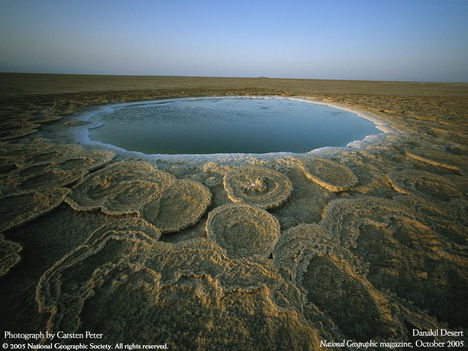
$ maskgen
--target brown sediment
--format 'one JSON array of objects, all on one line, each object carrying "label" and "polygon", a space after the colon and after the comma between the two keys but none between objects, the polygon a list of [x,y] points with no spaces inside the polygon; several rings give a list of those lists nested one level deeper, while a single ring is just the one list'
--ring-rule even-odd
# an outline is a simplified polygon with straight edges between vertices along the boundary
[{"label": "brown sediment", "polygon": [[[167,343],[171,350],[199,349],[216,350],[236,347],[243,350],[270,349],[318,350],[321,340],[411,340],[411,328],[428,329],[448,328],[468,332],[467,306],[468,264],[466,256],[468,219],[466,160],[468,156],[468,84],[453,84],[177,77],[118,77],[0,74],[3,85],[0,90],[0,193],[2,197],[0,247],[0,329],[27,332],[38,330],[77,332],[91,330],[104,333],[104,341],[148,344]],[[270,157],[221,157],[208,160],[156,159],[138,160],[138,156],[77,145],[55,136],[55,130],[75,130],[88,122],[74,119],[72,114],[100,104],[192,96],[227,96],[231,95],[270,95],[299,97],[354,110],[377,123],[386,133],[374,139],[303,155]]]}]

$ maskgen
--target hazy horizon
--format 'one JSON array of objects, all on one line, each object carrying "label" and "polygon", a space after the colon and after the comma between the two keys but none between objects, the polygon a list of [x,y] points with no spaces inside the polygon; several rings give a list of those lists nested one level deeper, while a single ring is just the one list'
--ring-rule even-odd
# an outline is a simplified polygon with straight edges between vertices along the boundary
[{"label": "hazy horizon", "polygon": [[209,1],[180,1],[174,2],[138,1],[58,1],[2,0],[0,4],[0,72],[71,74],[165,76],[220,77],[258,77],[304,79],[434,82],[468,82],[468,1],[458,0],[436,1],[292,1],[287,3],[272,1],[240,1],[233,3]]}]

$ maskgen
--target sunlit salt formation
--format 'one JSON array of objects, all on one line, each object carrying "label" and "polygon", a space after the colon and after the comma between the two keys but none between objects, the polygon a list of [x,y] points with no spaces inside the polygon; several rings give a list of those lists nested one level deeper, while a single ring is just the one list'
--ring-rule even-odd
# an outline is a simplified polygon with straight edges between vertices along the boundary
[{"label": "sunlit salt formation", "polygon": [[264,257],[268,257],[278,240],[280,231],[280,226],[276,218],[264,210],[245,204],[229,204],[218,207],[209,214],[206,226],[206,231],[209,238],[213,240],[226,250],[228,256],[232,258],[237,258],[253,256]]},{"label": "sunlit salt formation", "polygon": [[0,277],[6,274],[12,268],[21,260],[21,255],[19,254],[23,249],[20,243],[15,242],[5,239],[4,235],[0,234]]},{"label": "sunlit salt formation", "polygon": [[121,161],[93,173],[74,188],[72,194],[65,200],[74,210],[85,211],[99,209],[105,213],[110,215],[139,214],[150,223],[154,224],[162,232],[175,232],[197,223],[206,210],[211,201],[211,193],[205,186],[198,182],[190,180],[177,180],[173,175],[155,168],[150,164],[145,162]]},{"label": "sunlit salt formation", "polygon": [[[301,300],[292,284],[283,280],[279,274],[270,266],[246,260],[233,260],[226,256],[221,248],[210,240],[203,238],[187,241],[174,245],[156,240],[157,234],[143,222],[128,223],[128,218],[123,223],[102,227],[90,235],[85,242],[64,256],[42,275],[36,289],[36,299],[40,311],[51,313],[47,325],[49,333],[64,330],[70,333],[79,332],[79,328],[84,325],[91,330],[100,330],[103,334],[102,342],[131,342],[135,340],[149,344],[155,344],[163,340],[170,345],[177,345],[189,349],[191,345],[208,349],[213,347],[228,348],[234,340],[245,349],[257,349],[259,344],[271,348],[317,349],[319,344],[317,331],[305,325],[299,308]],[[265,332],[259,333],[257,327],[260,322]],[[202,326],[195,332],[186,333],[195,327]],[[106,317],[112,312],[112,320]],[[102,318],[106,318],[106,323],[102,323]]]},{"label": "sunlit salt formation", "polygon": [[164,233],[169,232],[176,232],[186,228],[197,223],[205,212],[211,201],[211,193],[205,186],[198,182],[191,180],[180,180],[168,187],[155,199],[143,206],[140,212],[143,218],[157,227]]},{"label": "sunlit salt formation", "polygon": [[224,176],[226,172],[229,168],[228,166],[223,166],[217,163],[213,162],[207,162],[203,164],[202,171],[202,177],[203,183],[209,187],[213,187],[219,185],[223,183]]},{"label": "sunlit salt formation", "polygon": [[468,158],[466,156],[454,155],[446,151],[440,151],[429,149],[415,149],[410,151],[406,151],[407,156],[408,156],[419,161],[427,163],[435,166],[453,170],[461,174],[466,174],[468,162]]},{"label": "sunlit salt formation", "polygon": [[104,225],[94,231],[81,247],[80,252],[84,252],[95,245],[106,241],[115,239],[120,240],[141,240],[148,243],[152,243],[160,238],[161,234],[160,230],[140,217],[122,217],[117,221],[110,224]]},{"label": "sunlit salt formation", "polygon": [[69,189],[61,188],[51,188],[42,192],[35,191],[27,193],[7,196],[0,198],[0,232],[2,232],[14,228],[34,219],[52,210],[61,204],[66,195],[69,193]]},{"label": "sunlit salt formation", "polygon": [[56,145],[44,143],[34,143],[26,145],[18,144],[8,144],[2,143],[2,150],[7,152],[2,155],[4,171],[0,177],[0,194],[2,200],[0,206],[0,232],[12,229],[51,211],[61,204],[70,189],[62,188],[71,185],[80,180],[88,173],[109,163],[115,155],[108,151],[86,151],[78,145]]},{"label": "sunlit salt formation", "polygon": [[231,201],[236,202],[244,202],[251,205],[257,206],[264,209],[268,209],[281,206],[287,200],[291,193],[293,188],[289,179],[284,175],[278,172],[262,167],[244,166],[230,169],[226,173],[224,179],[224,187]]},{"label": "sunlit salt formation", "polygon": [[6,168],[9,164],[10,170],[5,171],[0,178],[0,195],[6,195],[26,193],[36,191],[45,191],[51,187],[60,187],[67,186],[76,182],[89,172],[101,167],[110,162],[115,155],[109,151],[95,151],[87,152],[80,147],[75,145],[58,145],[38,143],[27,145],[4,145],[9,154],[3,156],[3,162]]},{"label": "sunlit salt formation", "polygon": [[274,264],[284,278],[294,282],[304,291],[306,302],[306,318],[315,321],[317,308],[324,314],[333,321],[335,326],[344,334],[351,338],[367,339],[378,336],[385,337],[404,335],[404,328],[397,318],[398,310],[391,307],[390,303],[382,293],[376,290],[372,286],[362,275],[362,264],[347,250],[341,247],[339,243],[339,236],[335,233],[330,233],[323,227],[317,224],[301,224],[282,233],[274,252]]},{"label": "sunlit salt formation", "polygon": [[413,195],[405,195],[393,196],[393,200],[407,207],[415,217],[419,221],[432,229],[440,235],[444,236],[455,243],[463,245],[468,245],[468,237],[466,236],[467,228],[466,226],[468,217],[468,202],[459,198],[451,200],[448,205],[444,204],[436,203],[427,199]]},{"label": "sunlit salt formation", "polygon": [[17,165],[19,167],[29,166],[34,164],[48,162],[60,162],[66,159],[71,155],[75,155],[84,151],[79,145],[56,145],[43,142],[35,142],[37,143],[23,144],[14,144],[2,143],[1,148],[5,153],[5,155],[14,161]]},{"label": "sunlit salt formation", "polygon": [[324,210],[323,214],[323,218],[320,223],[332,236],[337,238],[342,245],[347,248],[355,247],[359,236],[359,227],[370,221],[375,225],[379,225],[383,227],[387,226],[391,217],[400,216],[412,217],[410,210],[394,201],[382,198],[372,197],[363,197],[356,199],[339,199],[331,201]]},{"label": "sunlit salt formation", "polygon": [[352,255],[344,250],[343,254],[337,255],[333,253],[311,257],[306,268],[299,278],[298,285],[305,290],[308,303],[320,309],[326,316],[332,320],[341,333],[350,339],[359,340],[381,339],[386,340],[390,338],[403,338],[406,332],[404,324],[400,321],[398,308],[381,292],[374,288],[372,284],[355,269],[351,263]]},{"label": "sunlit salt formation", "polygon": [[405,194],[412,194],[437,201],[440,200],[447,200],[461,196],[462,194],[455,183],[455,182],[463,180],[451,177],[438,175],[427,171],[411,169],[404,169],[390,172],[387,176],[389,181],[394,189],[399,192]]},{"label": "sunlit salt formation", "polygon": [[86,174],[86,170],[82,169],[75,169],[68,171],[64,171],[52,164],[44,163],[17,169],[6,175],[0,178],[0,195],[15,194],[20,194],[37,191],[46,191],[51,187],[61,187],[69,185],[81,179]]},{"label": "sunlit salt formation", "polygon": [[39,125],[35,123],[27,121],[22,121],[15,125],[11,126],[7,126],[7,128],[0,131],[0,140],[6,141],[9,140],[14,139],[32,134],[36,133]]},{"label": "sunlit salt formation", "polygon": [[71,145],[67,144],[59,145],[39,142],[41,143],[21,144],[10,144],[2,143],[2,149],[6,152],[4,156],[15,163],[17,167],[25,167],[34,165],[47,163],[55,165],[59,168],[65,170],[69,170],[77,168],[85,169],[88,171],[92,171],[103,166],[112,160],[115,155],[113,152],[104,150],[85,150],[81,147],[77,145]]},{"label": "sunlit salt formation", "polygon": [[458,219],[463,225],[468,226],[468,200],[467,200],[463,198],[454,198],[449,201],[449,205],[451,213],[453,213],[454,217]]},{"label": "sunlit salt formation", "polygon": [[101,150],[91,150],[86,152],[86,155],[71,155],[67,158],[62,160],[55,161],[57,167],[63,170],[67,171],[78,168],[85,169],[89,172],[94,171],[104,166],[110,162],[114,158],[115,154],[109,151]]},{"label": "sunlit salt formation", "polygon": [[349,190],[359,182],[357,178],[348,167],[344,166],[332,161],[320,158],[309,158],[311,159],[299,161],[299,164],[308,179],[318,184],[329,191],[338,192]]},{"label": "sunlit salt formation", "polygon": [[77,145],[64,145],[56,146],[52,144],[44,144],[40,143],[38,144],[28,145],[27,149],[28,153],[17,154],[16,162],[21,166],[25,166],[32,165],[46,162],[53,163],[59,163],[83,153],[83,149]]},{"label": "sunlit salt formation", "polygon": [[[320,223],[326,230],[340,239],[342,245],[368,266],[367,278],[377,288],[396,292],[404,306],[413,310],[412,304],[429,310],[430,314],[442,320],[451,320],[460,325],[465,317],[464,309],[468,308],[466,299],[459,292],[460,286],[468,285],[468,277],[465,272],[468,264],[464,247],[455,243],[436,233],[413,217],[413,210],[399,202],[381,198],[365,197],[358,199],[341,199],[332,201],[324,211],[324,218]],[[458,283],[440,284],[440,280],[449,275]],[[439,304],[444,299],[452,304]]]},{"label": "sunlit salt formation", "polygon": [[176,181],[175,177],[168,173],[154,168],[153,166],[145,162],[121,161],[95,172],[86,178],[79,184],[73,188],[72,192],[65,200],[74,210],[85,211],[100,209],[106,213],[114,215],[137,213],[145,205],[154,199],[159,197],[165,187],[169,186]]},{"label": "sunlit salt formation", "polygon": [[333,251],[333,247],[338,244],[338,240],[325,231],[324,228],[316,224],[301,224],[282,232],[279,240],[275,247],[273,257],[275,266],[283,276],[284,278],[295,282],[298,273],[305,269],[311,257],[315,256],[319,254],[323,255]]},{"label": "sunlit salt formation", "polygon": [[[61,119],[64,114],[68,114],[76,111],[77,105],[68,103],[62,104],[63,100],[58,102],[54,96],[51,101],[46,102],[37,100],[33,103],[28,99],[22,99],[22,101],[16,101],[11,104],[2,106],[2,117],[6,117],[0,120],[0,140],[10,140],[36,133],[40,128],[42,123],[49,123]],[[48,96],[47,94],[42,97]],[[66,108],[64,105],[68,105]]]},{"label": "sunlit salt formation", "polygon": [[[402,218],[396,218],[391,228],[382,229],[361,235],[364,243],[359,245],[356,254],[360,255],[371,267],[368,278],[377,288],[393,290],[400,298],[412,301],[415,306],[428,310],[430,315],[436,316],[440,320],[450,320],[453,325],[461,325],[466,318],[466,309],[468,305],[465,297],[460,292],[460,287],[468,285],[468,279],[466,272],[468,261],[465,255],[466,249],[457,248],[421,223],[410,219]],[[441,284],[440,279],[445,280],[447,276],[452,276],[453,281]],[[379,241],[371,240],[377,233]],[[451,302],[441,304],[442,299]],[[385,262],[379,257],[386,257]]]},{"label": "sunlit salt formation", "polygon": [[[77,313],[83,308],[83,303],[87,296],[81,296],[91,274],[95,277],[99,276],[101,272],[106,273],[111,269],[105,265],[111,262],[116,263],[125,259],[134,250],[133,260],[138,262],[148,249],[148,243],[154,243],[160,235],[156,230],[153,235],[148,235],[148,225],[141,227],[136,223],[128,223],[129,219],[125,219],[120,226],[105,226],[92,233],[84,243],[72,251],[43,274],[39,281],[36,293],[36,300],[42,312],[51,312],[49,326],[53,331],[64,330],[71,332],[76,332],[81,318]],[[85,263],[91,258],[97,258],[92,262],[93,266]],[[53,289],[56,284],[61,284],[61,289]],[[80,275],[86,280],[79,281]],[[67,275],[62,277],[63,272]]]}]

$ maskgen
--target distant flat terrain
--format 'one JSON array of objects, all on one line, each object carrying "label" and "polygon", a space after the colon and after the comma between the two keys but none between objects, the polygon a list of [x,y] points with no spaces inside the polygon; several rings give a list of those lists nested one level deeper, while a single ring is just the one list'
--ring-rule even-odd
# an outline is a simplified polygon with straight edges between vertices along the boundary
[{"label": "distant flat terrain", "polygon": [[6,73],[0,73],[0,97],[8,97],[28,95],[108,91],[132,90],[173,89],[190,89],[194,90],[213,89],[262,89],[285,90],[297,95],[306,94],[375,94],[403,96],[407,95],[416,96],[468,96],[468,83],[434,83],[400,82],[356,81],[301,79],[243,78],[189,77],[159,76],[112,76],[90,75],[40,74]]}]

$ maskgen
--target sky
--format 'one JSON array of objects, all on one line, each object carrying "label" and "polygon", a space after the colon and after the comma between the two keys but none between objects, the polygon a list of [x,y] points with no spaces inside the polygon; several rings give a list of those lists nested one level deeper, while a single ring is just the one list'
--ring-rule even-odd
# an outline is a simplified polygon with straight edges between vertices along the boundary
[{"label": "sky", "polygon": [[310,0],[306,1],[182,0],[0,0],[0,71],[21,72],[89,74],[160,75],[243,77],[259,77],[410,81],[468,82],[468,0]]}]

